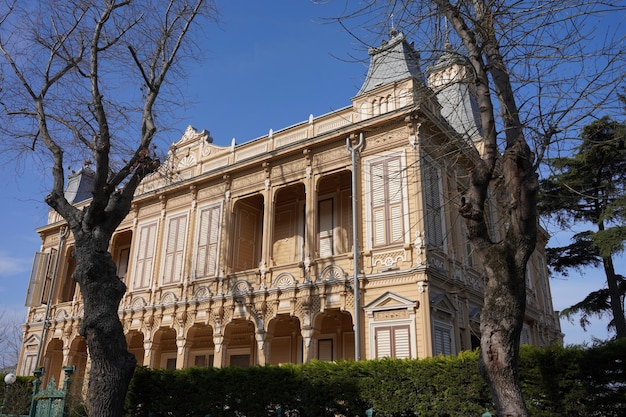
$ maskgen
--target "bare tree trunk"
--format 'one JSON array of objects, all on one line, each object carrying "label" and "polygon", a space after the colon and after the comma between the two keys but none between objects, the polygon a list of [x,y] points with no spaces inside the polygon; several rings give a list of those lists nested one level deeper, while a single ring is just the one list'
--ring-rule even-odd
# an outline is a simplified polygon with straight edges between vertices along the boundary
[{"label": "bare tree trunk", "polygon": [[626,338],[626,319],[624,312],[622,297],[619,288],[619,286],[612,259],[611,257],[605,257],[603,260],[603,265],[607,279],[607,284],[609,291],[611,309],[613,314],[616,333],[616,338]]},{"label": "bare tree trunk", "polygon": [[85,338],[91,360],[91,367],[89,376],[87,409],[90,416],[121,417],[126,393],[136,365],[136,358],[128,351],[122,325],[118,315],[119,304],[125,291],[125,284],[116,276],[116,267],[109,252],[98,249],[107,244],[103,241],[100,245],[91,239],[83,239],[76,241],[75,253],[77,265],[73,278],[79,283],[84,300],[84,315],[80,328],[80,334]]},{"label": "bare tree trunk", "polygon": [[524,271],[515,266],[515,248],[510,246],[505,241],[491,249],[485,260],[487,277],[484,298],[484,306],[481,313],[481,349],[479,361],[479,368],[489,387],[499,416],[524,416],[528,415],[519,384],[518,361],[520,339],[525,307]]},{"label": "bare tree trunk", "polygon": [[520,339],[526,305],[526,285],[525,278],[527,262],[535,248],[537,229],[536,198],[538,187],[537,177],[532,167],[532,153],[524,140],[519,140],[506,149],[503,160],[503,168],[504,188],[507,194],[507,228],[505,237],[502,241],[495,243],[480,238],[472,219],[468,219],[468,229],[478,243],[477,250],[484,263],[487,279],[484,290],[484,305],[481,314],[481,353],[479,365],[482,374],[489,386],[499,416],[510,417],[528,417],[528,411],[524,402],[519,381],[518,367]]}]

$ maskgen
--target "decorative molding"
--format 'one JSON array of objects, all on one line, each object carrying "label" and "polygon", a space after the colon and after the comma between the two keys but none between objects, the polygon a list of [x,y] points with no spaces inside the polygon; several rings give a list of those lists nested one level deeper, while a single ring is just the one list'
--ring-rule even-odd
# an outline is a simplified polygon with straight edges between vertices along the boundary
[{"label": "decorative molding", "polygon": [[295,278],[292,274],[287,272],[282,272],[284,273],[279,274],[277,278],[275,279],[273,284],[272,287],[275,288],[279,288],[281,289],[295,286],[297,285],[297,281]]},{"label": "decorative molding", "polygon": [[321,281],[331,281],[342,280],[346,278],[346,274],[340,266],[336,265],[330,265],[325,267],[320,276]]}]

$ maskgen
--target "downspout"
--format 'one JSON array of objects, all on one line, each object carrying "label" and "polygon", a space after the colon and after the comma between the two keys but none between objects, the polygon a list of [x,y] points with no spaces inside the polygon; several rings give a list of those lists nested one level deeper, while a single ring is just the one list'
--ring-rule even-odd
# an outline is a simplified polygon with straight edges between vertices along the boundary
[{"label": "downspout", "polygon": [[42,350],[47,330],[48,317],[50,312],[55,281],[56,281],[56,276],[60,259],[61,250],[69,231],[68,227],[62,226],[59,232],[59,242],[57,248],[56,258],[54,261],[53,269],[51,275],[50,285],[46,308],[42,324],[42,329],[35,363],[36,369],[40,366],[40,362]]},{"label": "downspout", "polygon": [[352,147],[350,136],[346,140],[347,149],[351,152],[352,162],[352,217],[353,239],[353,272],[354,276],[353,280],[354,302],[354,323],[355,361],[360,361],[360,303],[359,299],[360,287],[358,278],[359,270],[359,257],[360,253],[358,243],[358,232],[357,223],[358,217],[357,190],[357,153],[363,145],[363,133],[359,133],[359,143],[354,147]]}]

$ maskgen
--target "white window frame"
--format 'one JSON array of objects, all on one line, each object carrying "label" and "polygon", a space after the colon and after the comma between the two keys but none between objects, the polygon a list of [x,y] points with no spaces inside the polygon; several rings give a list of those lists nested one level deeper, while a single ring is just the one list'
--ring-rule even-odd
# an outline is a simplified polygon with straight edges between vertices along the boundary
[{"label": "white window frame", "polygon": [[[432,247],[437,248],[447,253],[445,209],[443,201],[444,201],[443,173],[440,165],[429,155],[425,154],[422,158],[422,182],[423,210],[427,244]],[[439,225],[433,223],[433,227],[439,229],[433,232],[438,232],[441,236],[441,242],[432,242],[432,235],[433,231],[431,231],[429,213],[431,209],[430,205],[433,204],[433,206],[438,203],[439,209]],[[437,175],[436,181],[438,190],[437,193],[438,202],[431,202],[428,196],[430,194],[429,183],[429,173],[426,171],[432,167]]]},{"label": "white window frame", "polygon": [[[187,248],[187,236],[189,228],[189,212],[187,211],[173,213],[166,217],[166,228],[162,245],[162,257],[160,269],[161,273],[160,284],[164,286],[180,284],[183,280],[185,269],[185,263]],[[177,270],[176,266],[172,266],[173,270],[173,276],[166,281],[166,274],[169,272],[165,270],[168,265],[168,249],[172,224],[172,221],[184,218],[183,236],[178,239],[182,244],[182,248],[176,247],[174,253],[178,253],[181,258],[179,269]]]},{"label": "white window frame", "polygon": [[215,361],[215,354],[214,349],[204,349],[200,350],[194,350],[190,352],[189,357],[190,355],[190,360],[187,367],[198,366],[202,365],[196,365],[196,358],[201,356],[206,358],[206,363],[203,367],[212,367],[214,366],[209,364],[210,355],[211,357],[212,355]]},{"label": "white window frame", "polygon": [[325,358],[320,358],[320,354],[319,343],[323,341],[327,341],[330,340],[332,344],[332,352],[331,350],[332,358],[329,360],[334,362],[337,358],[337,342],[335,334],[322,334],[317,338],[316,343],[317,344],[316,349],[316,356],[317,360],[324,361],[329,361]]},{"label": "white window frame", "polygon": [[[405,321],[394,321],[378,322],[371,326],[371,335],[370,339],[371,351],[371,357],[375,359],[381,359],[385,357],[408,359],[412,359],[416,357],[416,347],[414,327],[414,321],[403,320]],[[397,351],[396,336],[395,331],[406,328],[408,331],[407,339],[409,351],[407,356],[397,356]],[[378,351],[379,345],[377,337],[381,329],[385,329],[387,327],[390,331],[390,355],[380,355]]]},{"label": "white window frame", "polygon": [[249,355],[249,367],[254,366],[255,362],[254,352],[253,351],[253,347],[248,348],[227,348],[226,357],[226,366],[230,366],[231,358],[232,356]]},{"label": "white window frame", "polygon": [[[327,194],[319,197],[317,203],[318,216],[317,223],[317,241],[319,257],[323,258],[336,255],[338,253],[337,248],[336,230],[337,228],[337,215],[336,211],[337,205],[337,198],[331,194]],[[328,235],[322,236],[323,232],[321,229],[322,214],[320,208],[321,203],[326,201],[330,201],[331,205],[332,205],[330,213],[330,222],[332,223],[332,227],[328,230],[324,231]],[[330,241],[330,246],[328,246],[330,253],[325,252],[323,251],[322,242],[324,238]]]},{"label": "white window frame", "polygon": [[[223,220],[223,205],[220,201],[220,203],[205,205],[199,208],[197,212],[196,229],[195,238],[192,267],[193,279],[199,279],[216,277],[218,274],[220,263],[221,243]],[[214,275],[198,275],[198,268],[199,246],[201,239],[202,228],[201,222],[202,214],[207,210],[217,210],[218,219],[216,248],[214,272]],[[207,246],[210,244],[207,238]],[[208,250],[207,252],[207,258],[208,256]]]},{"label": "white window frame", "polygon": [[[364,162],[365,166],[364,181],[366,193],[366,224],[367,222],[365,245],[367,249],[381,248],[408,244],[409,232],[409,222],[408,215],[409,211],[408,204],[408,188],[407,183],[406,160],[405,152],[402,150],[397,150],[392,152],[384,153],[368,158]],[[375,245],[374,241],[375,237],[374,229],[376,225],[374,221],[373,204],[373,196],[372,194],[373,186],[371,177],[372,173],[372,166],[395,158],[399,158],[400,164],[399,171],[401,176],[400,181],[400,189],[403,193],[400,205],[402,212],[402,238],[397,242],[391,242],[387,241],[385,245]],[[385,222],[385,233],[388,233],[389,223]],[[386,204],[390,204],[387,200]]]},{"label": "white window frame", "polygon": [[[432,330],[433,356],[436,356],[440,354],[447,355],[454,355],[457,353],[456,351],[455,332],[454,327],[451,323],[435,320],[432,326]],[[439,330],[446,332],[449,337],[450,348],[450,352],[445,352],[445,342],[442,346],[442,350],[440,353],[437,348],[437,331]]]},{"label": "white window frame", "polygon": [[[129,262],[132,266],[132,278],[131,283],[133,290],[142,290],[150,288],[152,282],[155,269],[155,264],[156,250],[158,237],[159,223],[159,219],[142,222],[137,227],[137,242],[133,250],[132,260]],[[142,232],[149,227],[154,227],[154,238],[152,242],[152,250],[151,248],[152,255],[149,270],[142,269],[142,273],[148,277],[147,281],[145,283],[142,278],[140,283],[137,282],[139,269],[138,270],[140,252],[142,249]],[[142,261],[149,258],[141,258]],[[148,241],[145,245],[149,245]]]},{"label": "white window frame", "polygon": [[160,358],[160,369],[167,369],[167,361],[173,359],[177,361],[177,352],[164,352],[166,353],[161,353]]}]

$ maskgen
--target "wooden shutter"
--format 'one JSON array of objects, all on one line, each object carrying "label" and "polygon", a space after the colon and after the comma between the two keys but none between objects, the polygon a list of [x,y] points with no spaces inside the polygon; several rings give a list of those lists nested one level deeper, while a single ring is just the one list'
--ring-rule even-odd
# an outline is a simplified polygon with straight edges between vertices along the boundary
[{"label": "wooden shutter", "polygon": [[332,256],[334,253],[333,246],[333,231],[334,227],[333,222],[333,199],[331,198],[319,201],[318,205],[319,239],[319,256],[322,257]]},{"label": "wooden shutter", "polygon": [[394,348],[394,357],[399,358],[411,358],[410,339],[410,329],[408,325],[404,326],[396,326],[393,328],[394,342],[393,344]]},{"label": "wooden shutter", "polygon": [[34,257],[28,288],[25,304],[26,307],[36,307],[48,301],[44,299],[44,291],[51,257],[49,252],[36,252]]},{"label": "wooden shutter", "polygon": [[321,361],[333,361],[333,339],[322,339],[318,341],[318,359]]},{"label": "wooden shutter", "polygon": [[391,327],[378,327],[375,331],[376,358],[392,357],[392,342]]},{"label": "wooden shutter", "polygon": [[373,246],[382,246],[387,244],[387,230],[386,194],[387,185],[385,179],[384,162],[376,162],[371,165],[371,170],[370,193],[372,201],[373,241]]},{"label": "wooden shutter", "polygon": [[150,285],[153,266],[154,254],[156,238],[157,223],[151,223],[140,227],[137,254],[137,260],[135,264],[134,279],[134,283],[133,287],[136,289],[142,288],[146,288]]},{"label": "wooden shutter", "polygon": [[186,214],[170,218],[168,228],[168,233],[165,257],[165,261],[163,279],[164,284],[176,283],[182,281],[183,258],[185,243],[187,216]]},{"label": "wooden shutter", "polygon": [[439,326],[434,326],[434,354],[437,355],[441,354],[446,355],[452,355],[452,342],[450,329]]},{"label": "wooden shutter", "polygon": [[408,325],[400,325],[398,326],[393,326],[377,327],[375,330],[375,351],[376,358],[392,357],[395,358],[411,358],[410,341],[410,329]]},{"label": "wooden shutter", "polygon": [[370,165],[370,180],[371,210],[373,243],[374,247],[404,242],[404,218],[403,205],[404,201],[403,178],[403,170],[400,157],[396,156],[387,159],[375,162]]},{"label": "wooden shutter", "polygon": [[403,175],[401,163],[399,156],[388,160],[387,165],[388,203],[389,238],[389,243],[402,243],[404,234],[402,205],[403,203]]},{"label": "wooden shutter", "polygon": [[125,280],[126,274],[128,269],[128,265],[130,254],[130,247],[126,247],[119,250],[117,265],[117,275],[121,280]]},{"label": "wooden shutter", "polygon": [[220,207],[212,207],[201,210],[199,217],[199,231],[196,261],[196,269],[195,278],[210,277],[215,277],[217,270],[218,242],[219,241],[220,223],[221,212]]},{"label": "wooden shutter", "polygon": [[272,250],[272,254],[275,264],[282,264],[296,262],[297,258],[296,242],[299,240],[296,237],[296,204],[286,204],[276,208],[274,226],[274,240]]},{"label": "wooden shutter", "polygon": [[337,237],[338,242],[335,246],[337,247],[338,253],[346,253],[351,251],[353,243],[352,208],[352,189],[348,189],[341,192],[341,210],[340,208],[341,215],[340,219],[341,223],[340,228],[341,232]]},{"label": "wooden shutter", "polygon": [[423,182],[425,207],[426,225],[427,243],[432,246],[440,248],[443,246],[442,210],[439,180],[439,171],[437,166],[428,158],[423,158],[423,164],[424,168],[423,173],[424,177]]},{"label": "wooden shutter", "polygon": [[258,267],[259,262],[258,255],[259,225],[259,219],[261,215],[260,211],[250,206],[241,205],[237,213],[234,248],[233,267],[233,272],[241,271]]}]

